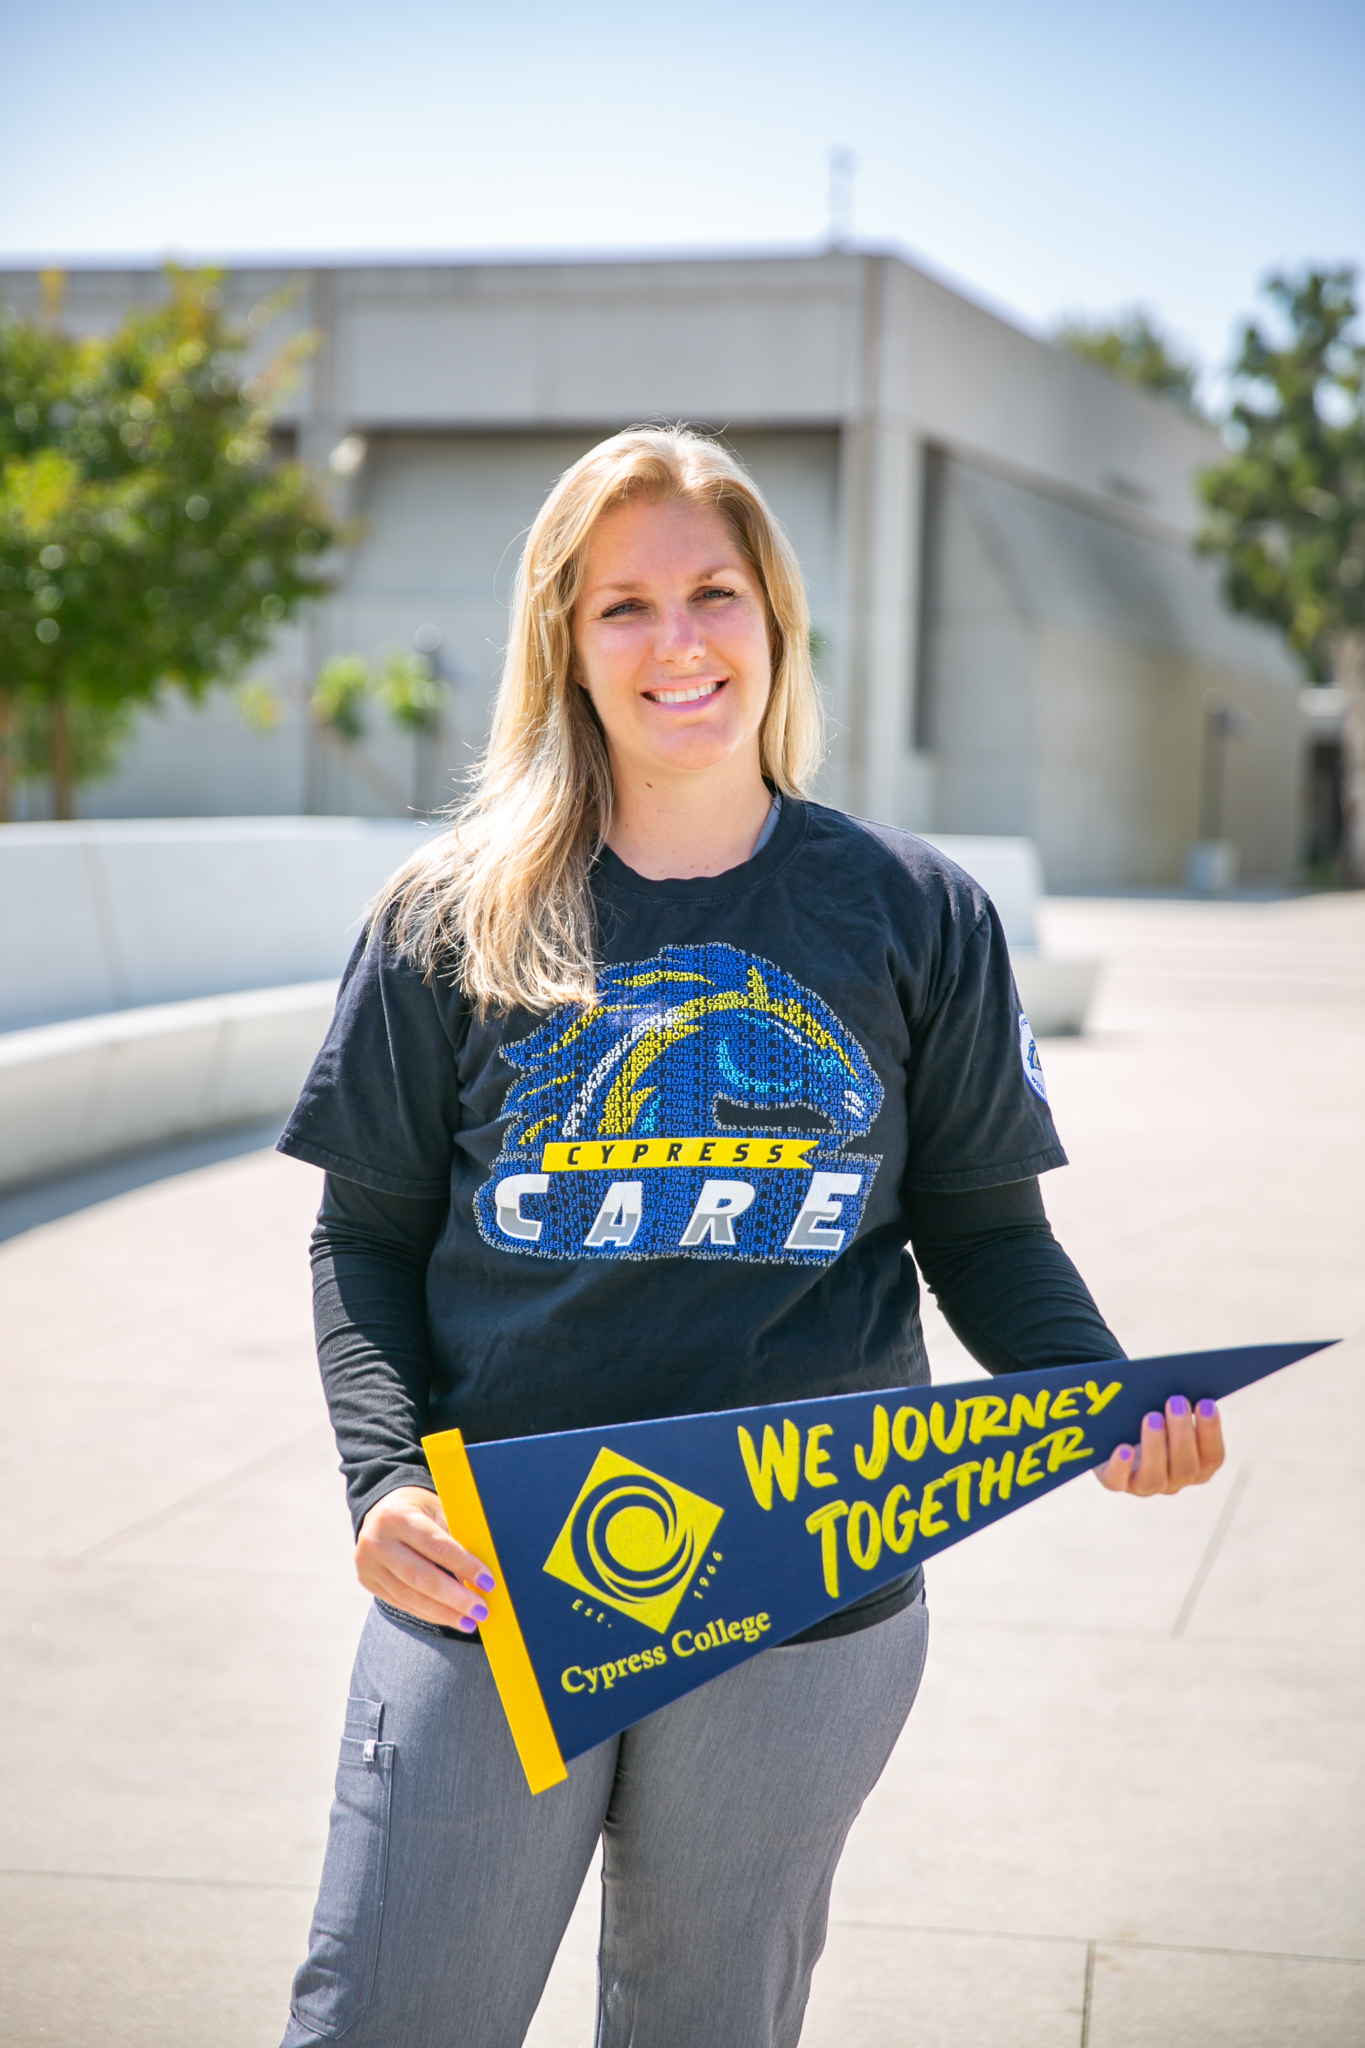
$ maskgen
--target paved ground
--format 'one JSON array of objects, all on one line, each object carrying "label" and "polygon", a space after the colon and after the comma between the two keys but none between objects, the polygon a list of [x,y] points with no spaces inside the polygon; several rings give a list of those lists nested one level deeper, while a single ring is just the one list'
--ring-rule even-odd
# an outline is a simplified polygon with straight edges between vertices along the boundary
[{"label": "paved ground", "polygon": [[[1365,2040],[1365,1815],[1362,1811],[1365,1526],[1365,900],[1322,898],[1268,903],[1064,902],[1049,907],[1052,944],[1111,962],[1092,1036],[1043,1048],[1071,1166],[1046,1187],[1053,1221],[1132,1351],[1342,1333],[1352,1342],[1231,1403],[1232,1467],[1216,1487],[1167,1503],[1114,1501],[1084,1479],[943,1558],[931,1570],[934,1644],[921,1702],[845,1856],[804,2048],[1356,2048]],[[339,1711],[361,1606],[310,1347],[303,1250],[318,1177],[255,1149],[158,1180],[166,1160],[0,1207],[5,1451],[0,1497],[0,1610],[11,1730],[0,1810],[0,2039],[21,2048],[273,2048],[318,1869]],[[593,1919],[588,1888],[532,2030],[532,2048],[589,2048]],[[935,1318],[930,1339],[938,1378],[962,1376],[962,1353]]]}]

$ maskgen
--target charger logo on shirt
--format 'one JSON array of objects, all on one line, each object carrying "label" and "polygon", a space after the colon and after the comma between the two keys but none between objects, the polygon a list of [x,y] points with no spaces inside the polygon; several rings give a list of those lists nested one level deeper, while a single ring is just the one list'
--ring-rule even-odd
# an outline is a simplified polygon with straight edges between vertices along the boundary
[{"label": "charger logo on shirt", "polygon": [[881,1106],[883,1090],[860,1044],[818,997],[773,963],[725,944],[664,948],[651,959],[606,969],[593,1007],[565,1006],[502,1054],[518,1072],[503,1106],[509,1122],[503,1150],[474,1202],[484,1239],[502,1249],[556,1259],[692,1257],[807,1264],[832,1261],[856,1231],[880,1159],[843,1153],[845,1143],[868,1132]]}]

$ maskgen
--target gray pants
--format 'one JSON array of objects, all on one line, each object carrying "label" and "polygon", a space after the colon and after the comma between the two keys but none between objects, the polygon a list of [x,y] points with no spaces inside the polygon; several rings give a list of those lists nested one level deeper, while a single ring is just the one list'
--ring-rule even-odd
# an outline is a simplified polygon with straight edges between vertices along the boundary
[{"label": "gray pants", "polygon": [[764,1652],[572,1762],[568,1781],[534,1798],[528,1792],[482,1649],[449,1641],[376,1605],[358,1649],[310,1954],[297,1975],[285,2048],[344,2038],[347,2048],[518,2048],[532,2018],[600,1836],[605,1848],[596,2048],[792,2048],[799,2037],[813,1969],[824,1945],[830,1887],[849,1828],[883,1769],[920,1685],[927,1644],[927,1612],[922,1603],[848,1638]]}]

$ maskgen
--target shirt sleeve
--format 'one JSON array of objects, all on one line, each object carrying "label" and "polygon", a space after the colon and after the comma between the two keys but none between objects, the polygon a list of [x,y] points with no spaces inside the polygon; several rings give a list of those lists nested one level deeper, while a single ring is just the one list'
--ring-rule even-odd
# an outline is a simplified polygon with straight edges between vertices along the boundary
[{"label": "shirt sleeve", "polygon": [[356,1531],[375,1502],[399,1486],[433,1487],[420,1441],[429,1426],[430,1366],[425,1295],[427,1263],[446,1216],[446,1203],[391,1197],[328,1173],[312,1247],[315,1333],[321,1373]]},{"label": "shirt sleeve", "polygon": [[910,1208],[911,1249],[951,1328],[978,1361],[996,1374],[1123,1357],[1123,1349],[1101,1315],[1080,1274],[1051,1232],[1036,1178],[973,1192],[913,1198]]},{"label": "shirt sleeve", "polygon": [[1041,1066],[1014,982],[1006,941],[994,906],[986,903],[931,1010],[912,1024],[906,1192],[962,1192],[1029,1178],[1067,1163],[1048,1108]]},{"label": "shirt sleeve", "polygon": [[452,993],[427,982],[376,928],[358,943],[343,977],[331,1026],[277,1146],[280,1151],[382,1193],[420,1200],[449,1198],[450,1174],[459,1115],[458,1052],[468,1013]]}]

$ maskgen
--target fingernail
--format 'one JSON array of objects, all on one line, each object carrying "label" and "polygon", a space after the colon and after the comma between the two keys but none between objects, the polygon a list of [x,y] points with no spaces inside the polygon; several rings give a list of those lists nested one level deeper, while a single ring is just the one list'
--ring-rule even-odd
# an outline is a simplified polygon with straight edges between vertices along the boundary
[{"label": "fingernail", "polygon": [[465,1616],[458,1619],[456,1626],[460,1631],[469,1634],[475,1631],[477,1624],[471,1617]]},{"label": "fingernail", "polygon": [[1162,1431],[1164,1426],[1164,1417],[1158,1412],[1151,1412],[1144,1417],[1144,1427],[1150,1430],[1158,1432]]},{"label": "fingernail", "polygon": [[491,1573],[485,1571],[478,1574],[475,1583],[480,1589],[486,1592],[491,1592],[496,1589],[496,1582]]},{"label": "fingernail", "polygon": [[470,1610],[470,1615],[474,1624],[481,1623],[487,1620],[489,1615],[489,1610],[486,1604],[482,1602],[476,1602]]},{"label": "fingernail", "polygon": [[1202,1419],[1211,1420],[1217,1416],[1217,1405],[1214,1400],[1206,1398],[1200,1401],[1198,1405],[1198,1414]]},{"label": "fingernail", "polygon": [[1116,1455],[1121,1462],[1128,1463],[1132,1461],[1134,1456],[1134,1450],[1132,1446],[1125,1444],[1117,1447]]},{"label": "fingernail", "polygon": [[1190,1408],[1188,1401],[1185,1396],[1177,1395],[1171,1398],[1168,1405],[1170,1414],[1174,1417],[1183,1418],[1189,1414]]}]

